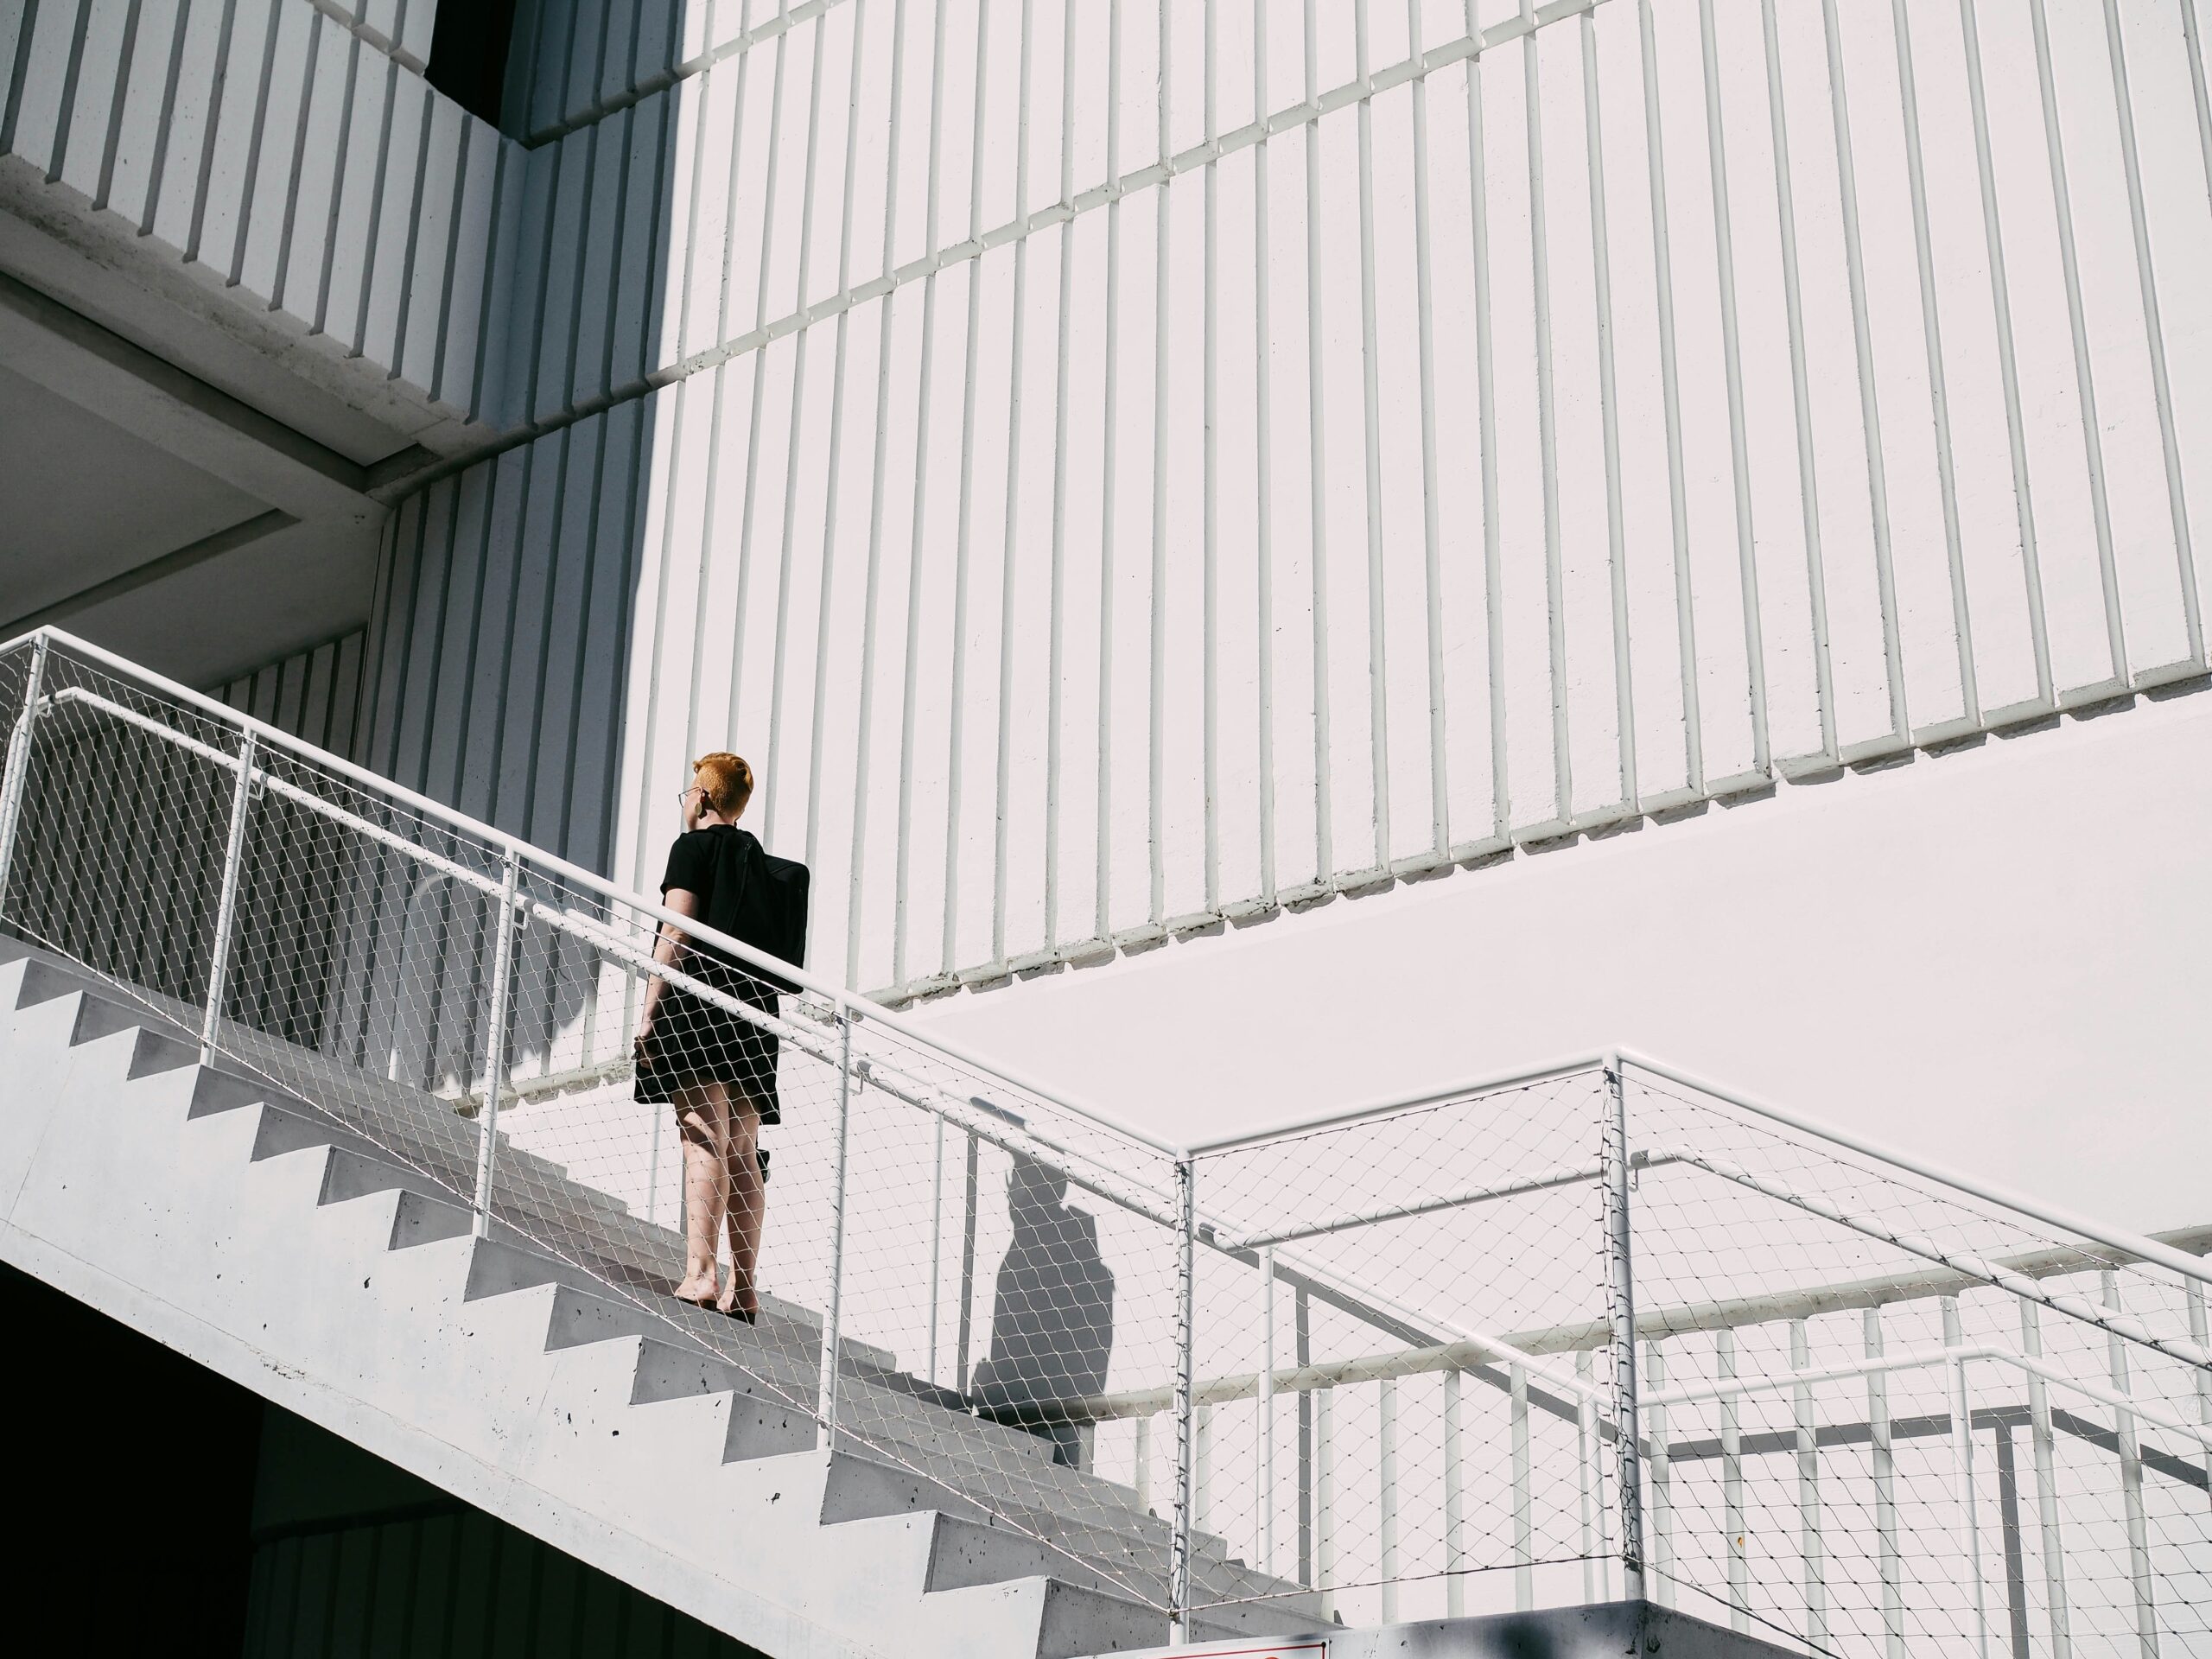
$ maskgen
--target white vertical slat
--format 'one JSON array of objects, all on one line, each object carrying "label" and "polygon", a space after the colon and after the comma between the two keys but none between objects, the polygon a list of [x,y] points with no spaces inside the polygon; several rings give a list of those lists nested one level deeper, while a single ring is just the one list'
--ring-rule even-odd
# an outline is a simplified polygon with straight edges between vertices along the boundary
[{"label": "white vertical slat", "polygon": [[[1062,840],[1061,798],[1065,692],[1065,617],[1071,386],[1071,338],[1076,232],[1071,214],[1061,226],[1059,245],[1052,493],[1046,658],[1046,743],[1044,787],[1043,941],[1049,951],[1061,938],[1058,908]],[[1075,0],[1063,0],[1061,121],[1058,199],[1063,208],[1072,210],[1074,170],[1077,40]]]},{"label": "white vertical slat", "polygon": [[[933,269],[925,279],[913,473],[915,481],[911,534],[898,795],[893,957],[893,982],[906,980],[912,819],[912,791],[921,607],[919,601],[925,546],[926,486],[931,474],[929,461],[938,274]],[[937,245],[944,118],[945,10],[936,9],[932,35],[927,181],[924,220],[925,245]],[[1101,833],[1102,859],[1106,837]]]},{"label": "white vertical slat", "polygon": [[[2185,1291],[2191,1340],[2200,1350],[2212,1351],[2212,1319],[2208,1319],[2207,1299],[2203,1286],[2190,1281]],[[2200,1420],[2212,1426],[2212,1374],[2200,1370],[2195,1379]],[[2208,1495],[2212,1495],[2212,1452],[2207,1452]]]},{"label": "white vertical slat", "polygon": [[[1972,1582],[1976,1652],[1985,1656],[1988,1650],[1986,1599],[1980,1540],[1978,1497],[1975,1486],[1973,1408],[1966,1360],[1954,1360],[1950,1368],[1950,1437],[1953,1449],[1955,1498],[1960,1510],[1961,1548],[1966,1555]],[[1965,1346],[1959,1300],[1954,1296],[1941,1299],[1945,1346],[1955,1349]]]},{"label": "white vertical slat", "polygon": [[2005,401],[2005,350],[1992,288],[1981,147],[1986,138],[1958,8],[1941,5],[1904,10],[1916,94],[1914,117],[1935,295],[1940,308],[1942,374],[1949,420],[1948,442],[1964,588],[1971,603],[1974,718],[2036,696],[2035,628],[2020,576],[2029,553],[2023,523],[2031,516],[2018,498],[2012,472],[2012,429]]},{"label": "white vertical slat", "polygon": [[[368,293],[368,275],[375,251],[376,216],[386,158],[385,143],[397,69],[379,54],[359,46],[353,54],[354,78],[340,188],[338,215],[333,226],[328,274],[315,327],[349,356],[358,351]],[[524,268],[536,269],[534,259]]]},{"label": "white vertical slat", "polygon": [[[1367,563],[1366,607],[1374,868],[1387,869],[1391,857],[1386,618],[1379,349],[1377,341],[1373,111],[1372,97],[1363,97],[1357,105],[1361,324]],[[1370,73],[1367,0],[1355,0],[1353,12],[1357,78],[1365,84]]]},{"label": "white vertical slat", "polygon": [[[859,983],[870,807],[881,557],[886,516],[885,487],[892,416],[890,410],[896,298],[887,294],[880,302],[875,421],[861,646],[861,679],[855,749],[855,798],[845,958],[847,983]],[[887,271],[894,257],[904,92],[906,0],[893,0],[889,44],[890,65],[881,261]]]},{"label": "white vertical slat", "polygon": [[1834,0],[1823,0],[1822,14],[1836,161],[1866,456],[1877,601],[1880,621],[1887,728],[1883,734],[1841,743],[1840,754],[1846,761],[1878,758],[1903,752],[1910,732],[1892,538],[1894,524],[1890,486],[1891,456],[1896,440],[1885,442],[1860,216],[1858,174],[1846,54]]},{"label": "white vertical slat", "polygon": [[86,0],[82,7],[81,34],[62,88],[64,131],[58,132],[50,175],[97,207],[103,204],[102,180],[106,168],[112,120],[124,92],[129,67],[125,48],[135,35],[136,12],[130,0]]},{"label": "white vertical slat", "polygon": [[[1111,938],[1111,790],[1113,730],[1114,581],[1118,479],[1121,227],[1122,202],[1118,194],[1107,205],[1101,479],[1096,766],[1095,781],[1095,940]],[[1118,177],[1121,155],[1122,86],[1122,0],[1109,0],[1104,158],[1109,177]]]},{"label": "white vertical slat", "polygon": [[57,175],[67,143],[77,67],[81,60],[83,34],[90,21],[86,0],[48,0],[29,21],[26,40],[18,43],[20,70],[11,83],[4,143],[0,147],[41,170],[50,181]]},{"label": "white vertical slat", "polygon": [[610,390],[620,258],[626,192],[632,172],[628,164],[636,140],[632,127],[651,115],[634,107],[614,111],[597,124],[587,198],[580,265],[576,321],[565,401],[568,405],[589,404],[604,397]]},{"label": "white vertical slat", "polygon": [[1750,772],[1762,779],[1770,770],[1764,633],[1759,608],[1751,495],[1743,397],[1744,371],[1739,341],[1734,238],[1730,204],[1726,151],[1713,23],[1713,0],[1700,0],[1699,21],[1703,54],[1708,162],[1711,175],[1722,342],[1727,402],[1751,743]]},{"label": "white vertical slat", "polygon": [[542,0],[536,12],[537,27],[532,43],[532,60],[524,86],[529,99],[523,111],[526,129],[534,137],[558,125],[565,113],[566,67],[571,40],[576,0]]},{"label": "white vertical slat", "polygon": [[243,226],[232,270],[232,283],[268,306],[276,295],[279,268],[294,227],[302,160],[300,147],[308,113],[307,102],[319,41],[321,18],[309,9],[282,5],[273,13],[269,87],[257,118],[261,129],[246,187]]},{"label": "white vertical slat", "polygon": [[[2173,549],[2178,559],[2178,587],[2183,627],[2183,667],[2192,671],[2203,665],[2205,652],[2191,537],[2158,288],[2155,273],[2126,47],[2115,0],[2105,0],[2103,11],[2140,299],[2145,347],[2162,454]],[[2152,664],[2153,673],[2171,664]]]},{"label": "white vertical slat", "polygon": [[1514,1593],[1516,1610],[1531,1610],[1535,1602],[1534,1562],[1535,1558],[1534,1475],[1526,1367],[1516,1363],[1509,1367],[1509,1403],[1513,1528]]},{"label": "white vertical slat", "polygon": [[1779,763],[1784,777],[1834,766],[1837,759],[1835,701],[1823,553],[1812,391],[1810,385],[1790,141],[1776,9],[1771,0],[1763,0],[1760,8],[1778,225],[1781,291],[1786,315],[1802,528],[1805,555],[1808,639],[1819,744],[1811,756],[1783,757]]},{"label": "white vertical slat", "polygon": [[[113,188],[127,125],[142,119],[149,90],[155,102],[166,82],[166,67],[170,55],[175,18],[174,5],[157,0],[149,9],[144,0],[129,0],[118,49],[115,73],[106,86],[109,105],[92,204],[95,209],[111,210]],[[136,224],[136,204],[123,217]]]},{"label": "white vertical slat", "polygon": [[1611,261],[1596,16],[1585,11],[1579,27],[1583,86],[1583,118],[1592,243],[1599,402],[1605,487],[1606,542],[1618,764],[1619,813],[1632,813],[1639,793],[1635,702],[1615,356]]},{"label": "white vertical slat", "polygon": [[429,99],[430,116],[425,132],[415,223],[395,345],[394,374],[424,390],[437,385],[445,337],[449,327],[462,193],[466,183],[467,150],[472,138],[491,136],[451,101],[433,93]]},{"label": "white vertical slat", "polygon": [[[118,114],[103,196],[105,207],[143,233],[151,223],[156,166],[170,132],[175,85],[185,35],[181,0],[141,0],[127,82],[118,100]],[[0,54],[5,54],[9,43],[6,30],[0,30]]]},{"label": "white vertical slat", "polygon": [[[1315,883],[1325,888],[1336,868],[1334,855],[1328,634],[1325,409],[1321,239],[1323,232],[1319,123],[1307,121],[1305,131],[1309,457],[1314,730]],[[1309,105],[1319,97],[1319,79],[1316,0],[1304,0],[1305,92]],[[1474,85],[1473,65],[1470,64],[1470,86]]]},{"label": "white vertical slat", "polygon": [[[194,0],[181,26],[173,95],[148,190],[149,200],[144,222],[150,222],[154,237],[180,254],[190,247],[203,154],[211,135],[213,107],[228,17],[228,0]],[[22,143],[20,124],[14,143]]]},{"label": "white vertical slat", "polygon": [[[969,607],[976,429],[982,288],[981,262],[970,262],[966,271],[967,306],[954,566],[944,840],[944,856],[939,971],[950,976],[958,966],[959,871],[967,715],[966,677],[969,640]],[[982,228],[990,0],[978,0],[969,190],[969,236],[980,238]]]},{"label": "white vertical slat", "polygon": [[1543,102],[1538,61],[1539,41],[1534,30],[1534,0],[1521,0],[1521,16],[1531,30],[1521,44],[1526,137],[1535,357],[1535,383],[1541,502],[1540,523],[1543,545],[1551,741],[1553,749],[1554,809],[1548,828],[1565,827],[1573,817],[1573,747],[1568,702],[1567,626],[1562,572],[1556,401],[1542,120]]},{"label": "white vertical slat", "polygon": [[[1610,1593],[1610,1547],[1598,1459],[1600,1445],[1595,1393],[1585,1391],[1577,1407],[1577,1501],[1580,1552],[1583,1558],[1583,1599],[1586,1604],[1606,1599]],[[1576,1376],[1587,1389],[1594,1376],[1594,1357],[1585,1350],[1575,1356]]]},{"label": "white vertical slat", "polygon": [[658,254],[661,275],[646,292],[658,296],[658,320],[652,327],[647,360],[648,373],[664,373],[682,359],[691,296],[690,252],[691,229],[698,215],[707,135],[706,108],[715,76],[683,79],[669,93],[671,106],[665,123],[662,221],[664,246]]},{"label": "white vertical slat", "polygon": [[[1681,404],[1677,363],[1675,306],[1659,70],[1651,0],[1637,0],[1647,162],[1655,251],[1655,281],[1662,394],[1664,406],[1671,537],[1686,776],[1680,799],[1701,799],[1705,791],[1700,665],[1697,651]],[[1643,803],[1649,810],[1657,804],[1648,797]]]},{"label": "white vertical slat", "polygon": [[1467,1547],[1464,1463],[1463,1379],[1459,1370],[1446,1371],[1444,1378],[1442,1452],[1443,1464],[1443,1497],[1447,1617],[1459,1618],[1465,1612]]},{"label": "white vertical slat", "polygon": [[318,315],[343,162],[356,42],[332,19],[319,16],[315,22],[314,64],[306,94],[306,107],[299,144],[299,163],[290,209],[290,226],[270,296],[274,304],[311,327]]},{"label": "white vertical slat", "polygon": [[[1254,157],[1254,444],[1255,463],[1254,538],[1255,554],[1256,654],[1255,671],[1258,904],[1264,910],[1274,906],[1276,887],[1274,698],[1275,695],[1273,402],[1273,329],[1270,287],[1272,238],[1269,214],[1269,137],[1261,137]],[[1269,58],[1267,0],[1251,0],[1255,114],[1267,111]]]},{"label": "white vertical slat", "polygon": [[[1878,1368],[1868,1371],[1866,1381],[1872,1497],[1883,1625],[1889,1659],[1904,1659],[1910,1650],[1906,1630],[1891,1418],[1888,1401],[1888,1373]],[[1864,1351],[1870,1361],[1882,1358],[1884,1342],[1881,1310],[1874,1306],[1863,1313]]]},{"label": "white vertical slat", "polygon": [[512,143],[500,144],[493,183],[481,301],[476,318],[476,344],[468,407],[473,420],[502,423],[512,404],[508,389],[519,345],[511,345],[514,331],[498,325],[519,281],[518,268],[523,262],[524,211],[531,194],[533,160],[531,153]]},{"label": "white vertical slat", "polygon": [[[1147,812],[1149,892],[1145,921],[1155,930],[1166,920],[1166,849],[1164,827],[1166,785],[1165,687],[1167,611],[1167,495],[1171,323],[1171,177],[1163,180],[1155,191],[1154,332],[1150,550]],[[1157,153],[1164,161],[1172,152],[1169,128],[1173,105],[1172,6],[1162,3],[1158,8]]]},{"label": "white vertical slat", "polygon": [[543,268],[534,312],[537,352],[530,367],[526,418],[543,422],[567,409],[570,400],[570,377],[575,372],[583,298],[582,270],[601,128],[595,126],[575,131],[558,142],[551,156],[554,175],[544,226]]},{"label": "white vertical slat", "polygon": [[[1949,397],[1931,239],[1918,91],[1910,25],[1904,0],[1892,0],[1891,15],[1915,245],[1923,308],[1924,345],[1949,588],[1961,711],[1955,721],[1937,728],[1945,735],[1980,726],[1980,713],[1955,466]],[[1923,728],[1915,741],[1926,741],[1930,733]]]},{"label": "white vertical slat", "polygon": [[[1654,1404],[1643,1410],[1649,1449],[1646,1502],[1649,1507],[1651,1599],[1663,1605],[1674,1605],[1674,1524],[1667,1407]],[[1665,1388],[1666,1355],[1662,1338],[1655,1338],[1643,1344],[1647,1386],[1655,1393]]]},{"label": "white vertical slat", "polygon": [[[1826,1553],[1823,1535],[1817,1414],[1812,1385],[1800,1382],[1793,1389],[1794,1433],[1797,1473],[1800,1548],[1805,1618],[1803,1631],[1807,1643],[1817,1650],[1828,1645]],[[1802,1319],[1790,1321],[1790,1363],[1793,1370],[1802,1372],[1811,1369],[1808,1323]]]},{"label": "white vertical slat", "polygon": [[2071,333],[2077,394],[2082,413],[2084,457],[2103,606],[2108,676],[2087,686],[2070,688],[2063,696],[2093,702],[2127,682],[2128,659],[2105,476],[2105,466],[2073,219],[2073,209],[2044,0],[2029,0],[2052,199],[2055,207],[2059,259]]},{"label": "white vertical slat", "polygon": [[[994,835],[989,960],[1002,964],[1008,957],[1007,925],[1013,753],[1016,685],[1016,612],[1020,503],[1028,241],[1026,236],[1016,243],[1014,254],[1010,353],[1006,423],[1006,481],[1001,539],[997,728],[993,788]],[[1014,219],[1026,223],[1029,213],[1031,93],[1034,0],[1021,0],[1015,130]]]},{"label": "white vertical slat", "polygon": [[[428,388],[434,401],[464,416],[474,412],[486,285],[493,268],[495,240],[499,232],[501,187],[510,144],[495,130],[472,120],[466,123],[466,145],[457,180],[444,298],[442,346]],[[639,296],[635,315],[644,317],[644,300]]]},{"label": "white vertical slat", "polygon": [[[2143,1483],[2143,1450],[2133,1411],[2120,1408],[2114,1412],[2114,1431],[2128,1554],[2134,1627],[2140,1659],[2156,1659],[2160,1651],[2158,1613],[2155,1600],[2154,1577]],[[2111,1388],[2124,1399],[2132,1393],[2126,1341],[2115,1332],[2107,1334],[2107,1344]],[[2102,1307],[2126,1313],[2117,1274],[2107,1268],[2100,1274]]]},{"label": "white vertical slat", "polygon": [[672,207],[666,196],[674,97],[665,93],[646,98],[632,109],[626,130],[628,149],[616,265],[607,375],[610,393],[618,395],[640,385],[651,365],[653,352],[652,321],[660,306],[656,286],[667,279],[660,257],[666,241],[665,222]]},{"label": "white vertical slat", "polygon": [[185,251],[188,263],[200,263],[207,275],[219,283],[230,281],[239,247],[251,166],[257,149],[260,116],[278,15],[272,0],[234,0],[219,70],[221,78],[210,140],[200,156],[202,172],[193,237]]},{"label": "white vertical slat", "polygon": [[1398,1580],[1400,1573],[1400,1514],[1402,1497],[1402,1479],[1399,1466],[1398,1384],[1395,1379],[1385,1379],[1377,1385],[1377,1439],[1376,1443],[1378,1575],[1380,1581],[1380,1620],[1386,1624],[1395,1621],[1398,1615]]},{"label": "white vertical slat", "polygon": [[1136,1507],[1140,1513],[1150,1513],[1151,1503],[1153,1418],[1147,1416],[1137,1419],[1135,1430],[1134,1469],[1132,1489],[1135,1495]]},{"label": "white vertical slat", "polygon": [[[2069,1659],[2071,1619],[2057,1484],[2053,1425],[2046,1383],[2039,1374],[2031,1371],[2025,1376],[2035,1468],[2039,1523],[2044,1572],[2049,1645],[2053,1659]],[[2020,1307],[2022,1351],[2032,1359],[2042,1357],[2038,1306],[2024,1300]]]},{"label": "white vertical slat", "polygon": [[2005,267],[2005,240],[2002,230],[1974,0],[1959,0],[1962,51],[1972,112],[1995,340],[2005,410],[2012,493],[2017,506],[2020,567],[2037,688],[2033,697],[1984,712],[1986,720],[1997,726],[2010,718],[2040,715],[2056,706],[2040,569],[2028,448]]},{"label": "white vertical slat", "polygon": [[394,54],[403,63],[420,73],[427,73],[430,60],[438,0],[406,0],[393,47]]},{"label": "white vertical slat", "polygon": [[1327,1621],[1336,1611],[1337,1472],[1333,1427],[1334,1389],[1324,1389],[1313,1391],[1314,1520],[1313,1524],[1314,1587],[1319,1592],[1320,1618]]},{"label": "white vertical slat", "polygon": [[1217,240],[1219,234],[1218,162],[1211,154],[1217,132],[1216,0],[1205,0],[1202,80],[1203,131],[1210,153],[1204,168],[1201,303],[1202,334],[1202,505],[1199,526],[1202,568],[1201,626],[1202,903],[1206,913],[1217,912],[1220,905],[1219,766],[1219,591],[1220,531],[1217,506],[1219,467],[1219,355]]},{"label": "white vertical slat", "polygon": [[1215,1526],[1215,1408],[1210,1404],[1200,1404],[1196,1408],[1191,1491],[1193,1528],[1203,1531]]},{"label": "white vertical slat", "polygon": [[[811,867],[818,858],[824,764],[825,713],[831,655],[835,560],[842,493],[841,483],[847,391],[847,367],[850,310],[840,309],[833,350],[832,382],[819,578],[813,691],[808,745],[808,785],[804,861]],[[867,18],[866,0],[857,0],[849,19],[850,55],[841,185],[836,283],[839,295],[849,294]]]},{"label": "white vertical slat", "polygon": [[[1728,1598],[1731,1628],[1739,1633],[1749,1633],[1751,1587],[1738,1395],[1726,1391],[1717,1397],[1723,1503],[1723,1545],[1727,1555]],[[1737,1376],[1736,1333],[1729,1328],[1716,1332],[1716,1376],[1724,1384]]]}]

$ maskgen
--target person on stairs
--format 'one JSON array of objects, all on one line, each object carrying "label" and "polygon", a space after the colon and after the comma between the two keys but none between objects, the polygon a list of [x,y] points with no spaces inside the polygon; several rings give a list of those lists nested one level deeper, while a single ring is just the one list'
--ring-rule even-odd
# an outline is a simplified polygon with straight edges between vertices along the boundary
[{"label": "person on stairs", "polygon": [[[684,1274],[672,1293],[679,1299],[754,1324],[760,1306],[754,1280],[765,1216],[768,1153],[759,1145],[760,1129],[780,1121],[777,1036],[739,1012],[650,975],[634,1046],[639,1102],[673,1106],[683,1146],[686,1248]],[[755,836],[736,826],[754,789],[752,768],[734,753],[716,752],[700,757],[679,799],[684,828],[671,848],[661,891],[666,909],[797,965],[804,957],[808,874],[805,865],[768,856]],[[798,988],[773,974],[747,969],[728,951],[696,942],[674,923],[663,923],[654,957],[749,1008],[779,1015],[780,993]],[[717,1254],[726,1222],[731,1256],[728,1281],[719,1282]]]}]

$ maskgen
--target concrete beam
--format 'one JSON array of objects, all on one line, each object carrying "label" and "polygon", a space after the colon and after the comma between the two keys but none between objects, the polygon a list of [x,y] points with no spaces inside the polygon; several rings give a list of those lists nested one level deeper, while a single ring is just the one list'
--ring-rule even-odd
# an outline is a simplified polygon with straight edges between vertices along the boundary
[{"label": "concrete beam", "polygon": [[[0,274],[0,359],[22,376],[300,520],[370,524],[380,519],[385,509],[370,495],[372,470],[347,460],[12,277]],[[410,448],[401,456],[428,461],[428,453]]]}]

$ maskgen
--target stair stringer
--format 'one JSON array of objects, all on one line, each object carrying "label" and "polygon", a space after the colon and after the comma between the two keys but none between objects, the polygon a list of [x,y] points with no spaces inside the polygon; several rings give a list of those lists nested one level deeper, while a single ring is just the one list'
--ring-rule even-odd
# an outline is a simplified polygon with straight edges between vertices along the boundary
[{"label": "stair stringer", "polygon": [[[99,996],[23,983],[35,963],[0,966],[0,1257],[397,1465],[779,1659],[842,1659],[940,1652],[1045,1659],[1156,1642],[1162,1622],[1150,1609],[1034,1571],[992,1573],[989,1531],[963,1522],[943,1556],[963,1570],[938,1572],[941,1511],[924,1507],[823,1524],[823,1503],[860,1470],[813,1449],[725,1462],[732,1395],[632,1407],[625,1342],[546,1347],[553,1287],[469,1299],[470,1238],[452,1235],[395,1249],[395,1240],[419,1236],[424,1196],[405,1181],[326,1204],[334,1151],[313,1145],[256,1160],[264,1108],[243,1102],[193,1115],[209,1077],[187,1047],[130,1023],[130,1010]],[[1022,1568],[1038,1565],[1027,1541],[1003,1534]]]}]

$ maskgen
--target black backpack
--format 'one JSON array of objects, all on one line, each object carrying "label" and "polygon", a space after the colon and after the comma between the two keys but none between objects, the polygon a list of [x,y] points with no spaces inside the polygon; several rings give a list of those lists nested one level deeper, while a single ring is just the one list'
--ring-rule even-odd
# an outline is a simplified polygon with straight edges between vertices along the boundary
[{"label": "black backpack", "polygon": [[[806,864],[770,855],[750,832],[733,825],[727,836],[718,836],[715,886],[707,925],[795,966],[804,966],[810,874]],[[754,973],[752,976],[763,985],[778,992],[796,993],[798,984],[773,974]]]}]

